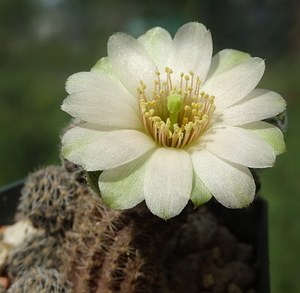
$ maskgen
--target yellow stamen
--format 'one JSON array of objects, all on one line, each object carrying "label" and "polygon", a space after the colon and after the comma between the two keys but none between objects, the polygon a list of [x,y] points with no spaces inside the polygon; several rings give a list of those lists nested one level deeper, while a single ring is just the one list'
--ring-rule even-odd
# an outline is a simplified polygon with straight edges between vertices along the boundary
[{"label": "yellow stamen", "polygon": [[140,85],[137,89],[141,117],[146,131],[151,135],[158,144],[165,147],[182,148],[191,143],[203,133],[206,129],[216,108],[214,101],[215,97],[204,92],[200,91],[201,81],[199,76],[195,76],[191,70],[188,75],[183,73],[180,74],[179,84],[173,84],[172,78],[173,70],[166,66],[165,71],[166,79],[162,81],[160,72],[156,71],[155,74],[158,78],[154,80],[154,88],[150,91],[151,97],[147,96],[146,91],[147,85],[140,81]]}]

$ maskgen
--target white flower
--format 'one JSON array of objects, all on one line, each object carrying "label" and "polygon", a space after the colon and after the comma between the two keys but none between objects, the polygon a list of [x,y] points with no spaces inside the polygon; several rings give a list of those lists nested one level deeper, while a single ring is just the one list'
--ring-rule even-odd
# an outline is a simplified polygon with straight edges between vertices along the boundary
[{"label": "white flower", "polygon": [[188,23],[180,28],[173,39],[167,31],[158,27],[152,29],[137,39],[123,33],[114,34],[108,41],[108,56],[99,60],[90,72],[83,72],[72,75],[67,81],[66,88],[69,95],[64,101],[62,109],[71,115],[86,122],[67,131],[62,140],[62,153],[65,158],[81,166],[88,171],[103,171],[98,180],[101,196],[107,205],[115,209],[125,209],[133,207],[144,200],[152,213],[166,219],[178,215],[190,200],[197,206],[206,202],[213,196],[222,204],[229,208],[239,208],[247,206],[252,202],[255,192],[255,183],[248,168],[265,168],[274,165],[276,156],[286,149],[280,129],[260,120],[275,116],[285,110],[286,104],[280,95],[274,92],[262,89],[255,89],[263,74],[265,65],[263,60],[238,51],[226,49],[212,57],[212,42],[210,32],[200,23]]}]

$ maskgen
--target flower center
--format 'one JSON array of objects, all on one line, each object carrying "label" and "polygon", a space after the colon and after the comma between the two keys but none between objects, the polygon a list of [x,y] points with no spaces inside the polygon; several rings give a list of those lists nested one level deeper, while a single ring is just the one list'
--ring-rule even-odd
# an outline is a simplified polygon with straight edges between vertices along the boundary
[{"label": "flower center", "polygon": [[207,94],[200,90],[201,81],[198,75],[196,78],[191,70],[188,75],[181,73],[179,83],[174,85],[172,82],[171,74],[174,72],[168,66],[165,70],[167,74],[167,81],[161,81],[159,71],[156,72],[157,80],[154,80],[154,88],[151,92],[151,97],[146,96],[145,90],[147,86],[140,80],[140,87],[137,88],[140,112],[143,124],[148,134],[152,136],[156,142],[163,146],[168,147],[181,148],[191,143],[203,133],[210,121],[213,113],[216,108],[214,101],[215,97]]}]

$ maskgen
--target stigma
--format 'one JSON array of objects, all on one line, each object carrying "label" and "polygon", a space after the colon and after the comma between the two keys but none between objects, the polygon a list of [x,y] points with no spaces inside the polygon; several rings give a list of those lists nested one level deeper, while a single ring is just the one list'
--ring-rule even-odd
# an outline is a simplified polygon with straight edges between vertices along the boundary
[{"label": "stigma", "polygon": [[182,148],[196,140],[205,130],[209,124],[216,107],[214,103],[214,96],[208,94],[201,90],[201,79],[191,71],[187,74],[181,73],[179,79],[177,79],[177,84],[172,81],[173,70],[167,67],[165,69],[166,75],[166,79],[162,81],[160,72],[156,72],[157,79],[154,80],[153,88],[150,93],[146,94],[147,85],[140,81],[140,85],[137,89],[139,108],[142,121],[146,132],[159,144],[164,147]]}]

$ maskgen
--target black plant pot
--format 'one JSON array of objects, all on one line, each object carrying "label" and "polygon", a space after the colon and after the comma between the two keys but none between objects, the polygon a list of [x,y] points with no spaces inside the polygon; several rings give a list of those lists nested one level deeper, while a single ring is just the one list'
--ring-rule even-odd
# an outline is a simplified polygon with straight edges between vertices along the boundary
[{"label": "black plant pot", "polygon": [[230,229],[237,236],[240,241],[247,243],[252,243],[255,249],[255,255],[258,263],[257,278],[257,293],[270,293],[269,257],[268,248],[268,211],[267,202],[260,197],[257,197],[249,207],[245,209],[228,209],[224,207],[216,202],[214,202],[210,205],[210,209],[214,214],[218,216],[219,221]]},{"label": "black plant pot", "polygon": [[[255,248],[255,253],[258,264],[258,275],[256,288],[258,293],[270,293],[268,245],[268,237],[267,202],[258,196],[249,208],[240,210],[233,210],[225,208],[213,200],[208,204],[211,211],[216,214],[220,222],[225,225],[238,237],[240,241],[253,244]],[[0,189],[0,225],[9,225],[14,223],[14,219],[20,195],[21,188],[23,187],[24,181],[20,180],[4,187]]]}]

